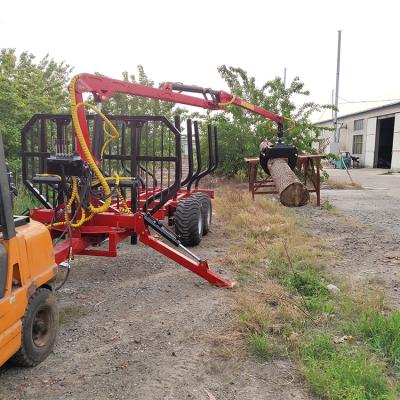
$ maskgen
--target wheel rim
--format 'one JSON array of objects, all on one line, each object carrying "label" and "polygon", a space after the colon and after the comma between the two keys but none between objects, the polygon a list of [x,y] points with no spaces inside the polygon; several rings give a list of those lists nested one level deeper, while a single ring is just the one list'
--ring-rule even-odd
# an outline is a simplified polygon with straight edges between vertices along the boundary
[{"label": "wheel rim", "polygon": [[200,212],[198,220],[198,233],[201,237],[202,231],[202,217]]},{"label": "wheel rim", "polygon": [[51,332],[52,317],[50,308],[46,306],[39,308],[33,320],[32,331],[32,337],[34,345],[38,347],[43,347],[47,345]]}]

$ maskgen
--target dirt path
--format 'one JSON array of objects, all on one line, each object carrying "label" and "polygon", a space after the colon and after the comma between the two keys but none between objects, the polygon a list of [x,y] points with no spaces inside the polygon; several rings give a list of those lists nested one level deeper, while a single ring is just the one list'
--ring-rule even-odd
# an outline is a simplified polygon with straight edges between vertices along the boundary
[{"label": "dirt path", "polygon": [[[132,247],[125,243],[120,250],[120,257],[112,259],[82,257],[76,260],[68,285],[58,295],[63,312],[63,322],[55,352],[43,363],[34,369],[19,369],[7,367],[0,368],[0,399],[125,399],[156,400],[161,399],[248,400],[267,399],[282,400],[311,398],[288,361],[280,360],[263,363],[250,359],[228,342],[216,343],[214,337],[229,334],[233,316],[231,309],[232,291],[214,288],[143,246]],[[224,239],[221,226],[218,220],[212,231],[195,251],[208,259],[214,268],[230,244]],[[217,267],[220,272],[230,274]]]}]

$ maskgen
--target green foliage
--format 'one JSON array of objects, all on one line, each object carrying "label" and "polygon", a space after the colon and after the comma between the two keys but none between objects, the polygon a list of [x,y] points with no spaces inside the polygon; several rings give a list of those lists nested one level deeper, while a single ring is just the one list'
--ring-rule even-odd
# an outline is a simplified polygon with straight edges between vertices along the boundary
[{"label": "green foliage", "polygon": [[364,339],[368,346],[383,356],[393,366],[398,369],[400,368],[400,312],[395,312],[389,316],[385,316],[375,311],[372,311],[361,316],[360,320],[355,323],[351,328],[355,335],[359,336]]},{"label": "green foliage", "polygon": [[345,343],[338,345],[334,345],[331,337],[327,333],[310,337],[301,352],[301,357],[303,364],[303,371],[306,378],[315,394],[324,398],[335,400],[382,400],[395,399],[394,390],[384,373],[385,369],[383,363],[378,361],[368,352],[364,349],[351,344]]},{"label": "green foliage", "polygon": [[[297,106],[300,97],[309,96],[309,91],[305,90],[304,85],[297,76],[286,88],[280,77],[265,83],[258,88],[254,77],[249,77],[245,70],[223,65],[217,69],[227,84],[231,93],[250,103],[258,105],[272,112],[296,121],[296,127],[285,137],[283,141],[296,145],[300,152],[304,151],[315,152],[312,148],[312,144],[320,140],[319,136],[320,128],[316,128],[310,121],[311,114],[324,108],[333,108],[329,105],[320,105],[310,101],[304,102],[301,106]],[[221,160],[219,172],[224,175],[233,176],[246,169],[242,158],[258,155],[259,151],[259,145],[265,138],[274,139],[276,135],[271,126],[265,118],[247,111],[237,106],[232,105],[220,113],[208,113],[206,120],[218,125]]]},{"label": "green foliage", "polygon": [[35,57],[26,51],[17,56],[15,49],[0,49],[0,130],[3,134],[6,156],[14,170],[18,164],[17,160],[20,149],[20,131],[34,113],[52,113],[66,111],[69,103],[67,89],[71,68],[63,62],[58,63],[47,56],[35,63]]}]

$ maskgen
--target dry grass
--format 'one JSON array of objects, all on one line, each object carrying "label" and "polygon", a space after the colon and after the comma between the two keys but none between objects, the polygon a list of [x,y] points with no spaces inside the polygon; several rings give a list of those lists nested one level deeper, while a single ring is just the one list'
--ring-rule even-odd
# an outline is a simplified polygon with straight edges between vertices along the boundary
[{"label": "dry grass", "polygon": [[85,315],[86,315],[86,310],[83,306],[74,304],[67,304],[60,307],[59,314],[59,320],[60,324],[66,324],[76,320]]},{"label": "dry grass", "polygon": [[322,186],[323,189],[342,190],[347,189],[351,189],[362,190],[363,186],[360,184],[356,182],[351,182],[348,178],[346,181],[331,179],[333,178],[329,178]]}]

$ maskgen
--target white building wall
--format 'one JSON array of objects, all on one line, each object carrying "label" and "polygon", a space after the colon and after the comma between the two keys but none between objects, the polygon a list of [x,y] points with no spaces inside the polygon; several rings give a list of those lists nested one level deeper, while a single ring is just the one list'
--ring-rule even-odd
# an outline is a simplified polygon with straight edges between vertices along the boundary
[{"label": "white building wall", "polygon": [[393,141],[392,157],[391,168],[392,171],[400,172],[400,113],[396,113],[395,116],[394,132]]},{"label": "white building wall", "polygon": [[377,122],[377,118],[375,117],[373,118],[369,118],[367,121],[366,141],[365,154],[364,165],[371,168],[374,167],[375,153],[376,134]]}]

